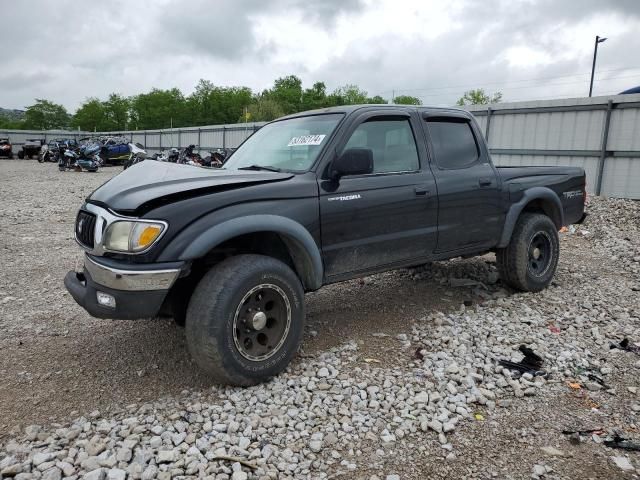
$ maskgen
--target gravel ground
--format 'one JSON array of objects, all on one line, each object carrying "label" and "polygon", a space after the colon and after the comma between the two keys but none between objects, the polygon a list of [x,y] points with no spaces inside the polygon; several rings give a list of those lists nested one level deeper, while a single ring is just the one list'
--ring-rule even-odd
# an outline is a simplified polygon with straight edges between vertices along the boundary
[{"label": "gravel ground", "polygon": [[[328,287],[307,296],[309,316],[303,348],[286,373],[263,385],[245,389],[213,387],[188,358],[182,329],[165,320],[131,322],[93,320],[65,294],[61,278],[82,258],[72,239],[74,214],[83,197],[120,170],[107,168],[98,173],[58,173],[54,164],[41,165],[31,161],[0,161],[0,379],[0,476],[20,478],[215,478],[220,479],[315,478],[377,479],[470,478],[640,478],[640,453],[612,448],[602,443],[617,434],[640,443],[640,354],[610,346],[626,338],[640,343],[640,204],[632,201],[592,199],[586,224],[562,234],[559,270],[552,287],[539,294],[516,293],[500,286],[493,255],[467,260],[454,260],[416,269],[396,271]],[[546,376],[519,375],[498,365],[498,359],[522,360],[519,345],[526,345],[542,357]],[[598,430],[594,434],[565,435],[562,430]]]}]

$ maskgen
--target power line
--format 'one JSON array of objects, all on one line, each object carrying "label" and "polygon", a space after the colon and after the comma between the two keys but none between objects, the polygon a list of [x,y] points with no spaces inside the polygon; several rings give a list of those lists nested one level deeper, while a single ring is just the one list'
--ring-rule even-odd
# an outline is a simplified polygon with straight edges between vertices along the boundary
[{"label": "power line", "polygon": [[[547,83],[535,85],[530,85],[510,87],[506,87],[499,89],[502,91],[506,91],[526,89],[535,89],[553,86],[580,85],[584,83],[584,81],[574,81],[570,82],[565,82]],[[598,80],[598,83],[615,81],[630,78],[640,78],[640,72],[639,74],[606,78]],[[416,94],[421,97],[435,97],[456,94],[460,92],[440,92],[438,93],[428,93]],[[479,84],[478,88],[482,88],[484,86]],[[413,90],[409,90],[411,93]]]},{"label": "power line", "polygon": [[[533,82],[580,76],[585,75],[590,75],[590,71],[583,73],[571,74],[545,77],[541,77],[530,79],[513,80],[505,82],[483,82],[481,86],[494,85],[509,85],[514,83]],[[392,92],[411,92],[428,91],[454,89],[474,88],[478,88],[478,84],[473,84],[448,86],[432,87],[408,89],[396,89],[380,92],[379,95]],[[604,70],[600,70],[598,74],[640,69],[640,66],[639,66],[616,69]],[[608,79],[600,79],[597,81],[610,80]],[[576,84],[581,83],[579,80]],[[621,77],[613,77],[616,78],[623,78]]]}]

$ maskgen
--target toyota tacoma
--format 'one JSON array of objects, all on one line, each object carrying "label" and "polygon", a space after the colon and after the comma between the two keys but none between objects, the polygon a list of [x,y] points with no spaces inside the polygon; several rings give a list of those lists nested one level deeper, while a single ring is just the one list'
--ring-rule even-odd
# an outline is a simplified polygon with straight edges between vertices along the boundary
[{"label": "toyota tacoma", "polygon": [[218,170],[149,160],[133,166],[96,189],[79,209],[75,225],[76,242],[86,251],[82,272],[70,271],[64,281],[73,298],[94,317],[118,319],[153,318],[166,315],[185,325],[188,347],[195,361],[218,382],[236,385],[252,385],[282,372],[295,354],[302,337],[305,318],[304,294],[330,284],[380,272],[445,259],[494,253],[503,283],[517,290],[535,292],[544,289],[553,279],[559,256],[559,230],[565,225],[580,222],[584,215],[585,171],[576,167],[495,167],[474,116],[460,109],[380,105],[338,107],[290,115],[269,123],[248,138]]}]

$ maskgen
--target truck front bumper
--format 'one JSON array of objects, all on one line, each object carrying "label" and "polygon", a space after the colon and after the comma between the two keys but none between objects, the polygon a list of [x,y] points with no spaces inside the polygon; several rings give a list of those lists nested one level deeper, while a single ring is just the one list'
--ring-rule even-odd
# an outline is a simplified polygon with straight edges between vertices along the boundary
[{"label": "truck front bumper", "polygon": [[184,262],[139,265],[125,264],[102,258],[99,260],[95,257],[85,254],[84,267],[82,272],[71,271],[66,274],[64,281],[65,286],[76,302],[91,315],[98,318],[125,319],[151,318],[157,315],[171,287],[182,273],[185,266]]}]

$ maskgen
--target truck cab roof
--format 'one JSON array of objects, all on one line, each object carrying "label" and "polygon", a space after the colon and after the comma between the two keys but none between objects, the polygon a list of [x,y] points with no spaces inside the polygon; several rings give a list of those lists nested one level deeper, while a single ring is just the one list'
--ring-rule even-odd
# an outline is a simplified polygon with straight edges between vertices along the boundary
[{"label": "truck cab roof", "polygon": [[409,112],[413,111],[415,112],[432,115],[435,114],[443,116],[462,117],[470,118],[471,114],[465,110],[459,108],[451,107],[416,105],[384,104],[360,104],[356,105],[347,105],[330,107],[291,114],[280,118],[274,121],[312,115],[329,114],[336,113],[351,114],[360,110],[378,110],[387,109],[395,111],[402,110]]}]

